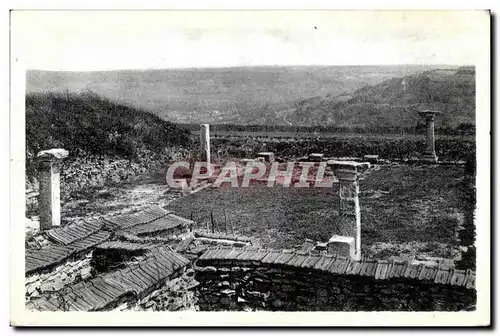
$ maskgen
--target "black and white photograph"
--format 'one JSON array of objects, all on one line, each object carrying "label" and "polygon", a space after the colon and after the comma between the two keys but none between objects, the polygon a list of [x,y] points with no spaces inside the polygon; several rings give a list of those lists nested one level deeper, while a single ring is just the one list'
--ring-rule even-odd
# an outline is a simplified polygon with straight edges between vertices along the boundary
[{"label": "black and white photograph", "polygon": [[[235,325],[248,325],[279,312],[284,321],[268,320],[275,325],[316,325],[336,325],[335,313],[362,321],[342,323],[390,325],[433,325],[489,325],[490,247],[489,198],[479,192],[489,192],[489,97],[490,13],[486,10],[467,11],[302,10],[12,10],[11,15],[11,192],[16,211],[12,211],[13,252],[11,322],[15,325],[106,325],[106,315],[110,324],[145,325],[144,315],[155,320],[151,325],[213,325],[219,319],[237,315]],[[362,319],[369,312],[383,314]]]}]

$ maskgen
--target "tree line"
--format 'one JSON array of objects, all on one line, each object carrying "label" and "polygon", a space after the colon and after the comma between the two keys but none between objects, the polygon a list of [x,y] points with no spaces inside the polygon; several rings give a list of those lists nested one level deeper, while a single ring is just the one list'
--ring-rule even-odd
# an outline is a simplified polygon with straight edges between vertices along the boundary
[{"label": "tree line", "polygon": [[[221,132],[279,132],[302,133],[338,133],[381,134],[424,134],[426,127],[424,123],[419,123],[418,125],[410,127],[392,126],[362,127],[337,127],[332,125],[314,126],[305,126],[299,125],[295,126],[287,125],[250,125],[228,124],[211,124],[211,130]],[[471,123],[462,123],[455,127],[448,126],[446,127],[435,127],[436,134],[447,135],[455,135],[470,136],[475,135],[475,125]],[[199,124],[184,124],[183,127],[192,131],[199,130]]]}]

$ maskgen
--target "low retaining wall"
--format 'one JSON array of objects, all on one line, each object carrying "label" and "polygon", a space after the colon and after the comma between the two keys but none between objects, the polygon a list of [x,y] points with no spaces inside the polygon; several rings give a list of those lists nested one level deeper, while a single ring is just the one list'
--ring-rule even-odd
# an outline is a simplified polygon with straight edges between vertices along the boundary
[{"label": "low retaining wall", "polygon": [[64,263],[52,269],[47,269],[47,272],[36,273],[26,277],[25,280],[25,286],[26,290],[25,297],[28,300],[33,297],[37,297],[41,294],[47,292],[58,291],[65,285],[89,278],[92,270],[91,264],[92,256],[92,252],[90,252],[80,258],[72,259],[68,260]]},{"label": "low retaining wall", "polygon": [[194,278],[194,269],[189,269],[181,275],[173,279],[165,281],[160,287],[144,298],[138,301],[134,304],[130,303],[126,303],[118,307],[117,310],[123,311],[127,310],[140,311],[164,311],[197,310],[197,298],[194,289],[199,284]]},{"label": "low retaining wall", "polygon": [[197,262],[196,280],[200,283],[197,292],[200,310],[231,310],[322,311],[454,311],[469,309],[476,304],[475,272],[438,267],[428,267],[424,265],[413,265],[406,262],[396,262],[365,260],[360,262],[356,262],[344,257],[327,255],[314,255],[298,252],[249,249],[210,248]]},{"label": "low retaining wall", "polygon": [[44,294],[27,302],[25,307],[29,310],[48,311],[104,311],[113,309],[125,303],[134,304],[148,296],[166,283],[182,275],[190,265],[190,261],[175,252],[168,246],[158,246],[152,248],[141,257],[137,257],[136,262],[124,263],[121,268],[115,268],[113,271],[95,275],[94,277],[65,286],[57,292]]}]

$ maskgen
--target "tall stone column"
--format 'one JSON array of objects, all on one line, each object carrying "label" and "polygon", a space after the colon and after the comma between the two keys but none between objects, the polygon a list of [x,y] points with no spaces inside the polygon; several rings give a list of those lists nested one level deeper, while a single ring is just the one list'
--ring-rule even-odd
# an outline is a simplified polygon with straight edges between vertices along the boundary
[{"label": "tall stone column", "polygon": [[200,155],[199,157],[202,162],[206,162],[207,166],[207,170],[208,176],[212,176],[211,158],[210,139],[209,124],[201,124],[200,131]]},{"label": "tall stone column", "polygon": [[70,154],[65,149],[52,149],[39,152],[37,156],[39,188],[39,208],[40,230],[46,230],[60,226],[61,221],[60,208],[60,177],[61,161]]},{"label": "tall stone column", "polygon": [[426,148],[422,156],[421,160],[425,162],[433,163],[437,162],[438,159],[436,155],[435,148],[435,135],[434,131],[435,125],[435,116],[442,113],[438,111],[424,110],[426,111],[419,111],[419,114],[425,119],[426,123]]},{"label": "tall stone column", "polygon": [[358,164],[353,162],[332,164],[331,166],[339,183],[338,203],[340,218],[335,229],[335,235],[330,239],[329,244],[334,252],[346,251],[341,254],[346,254],[347,250],[350,257],[357,260],[361,259],[361,214],[359,201]]}]

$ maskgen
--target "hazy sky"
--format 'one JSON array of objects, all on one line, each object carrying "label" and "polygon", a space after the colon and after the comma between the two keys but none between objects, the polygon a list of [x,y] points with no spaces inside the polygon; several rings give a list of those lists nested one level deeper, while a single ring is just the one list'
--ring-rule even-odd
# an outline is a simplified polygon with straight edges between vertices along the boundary
[{"label": "hazy sky", "polygon": [[478,49],[473,46],[485,37],[489,18],[486,12],[438,12],[308,11],[212,11],[200,12],[172,11],[24,11],[12,13],[12,57],[20,59],[30,69],[67,70],[93,70],[189,67],[268,65],[341,65],[398,64],[476,64]]}]

